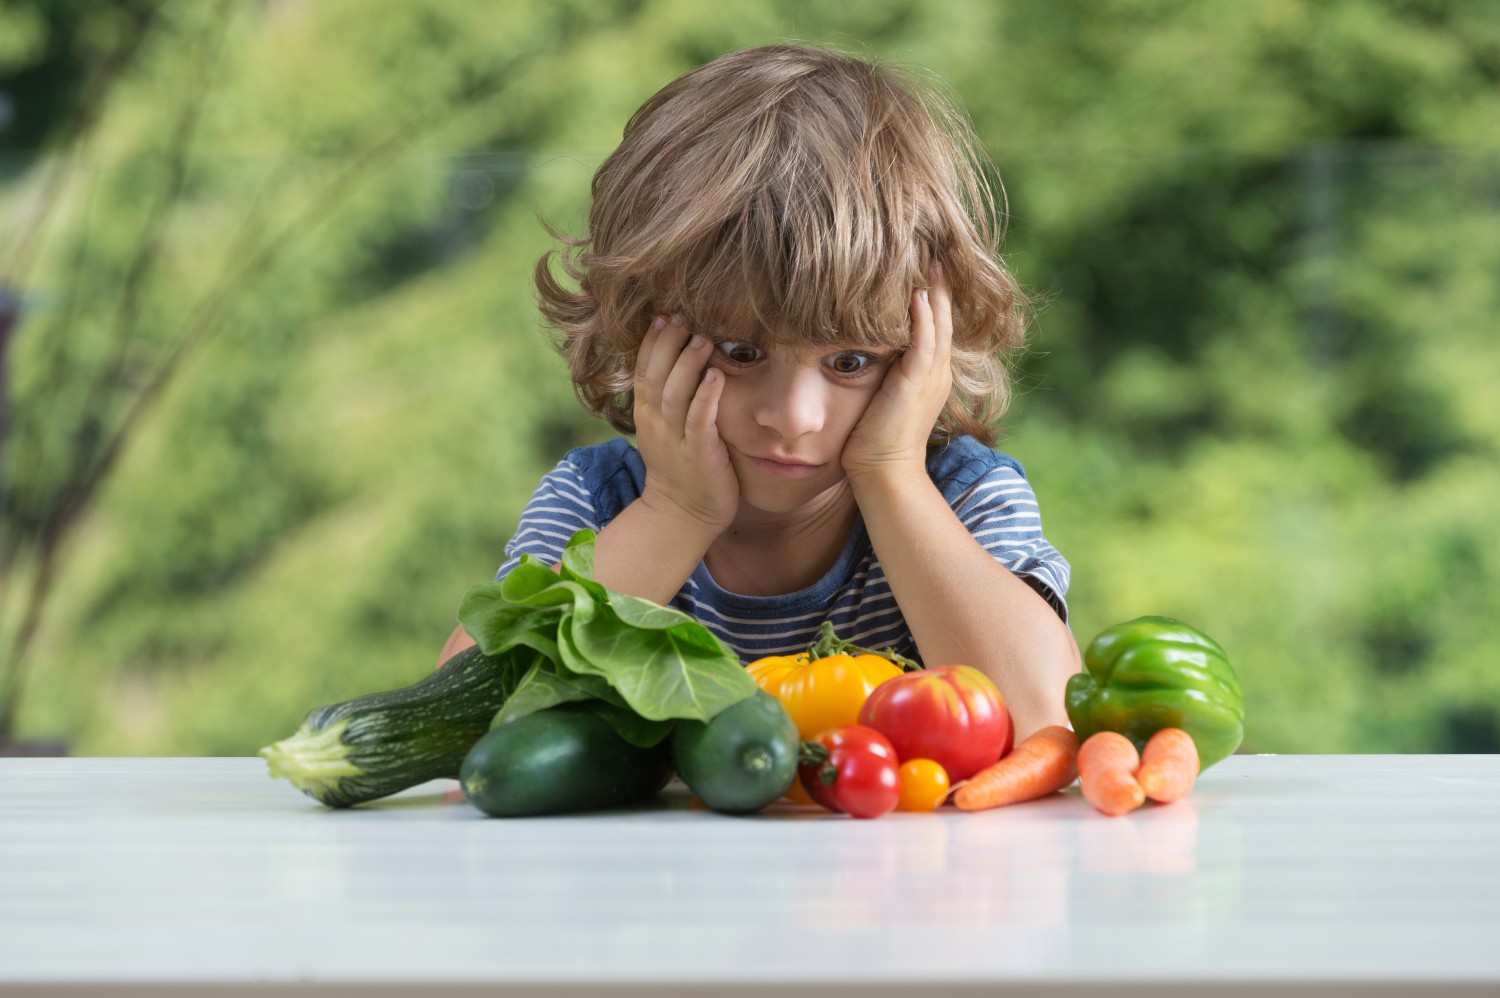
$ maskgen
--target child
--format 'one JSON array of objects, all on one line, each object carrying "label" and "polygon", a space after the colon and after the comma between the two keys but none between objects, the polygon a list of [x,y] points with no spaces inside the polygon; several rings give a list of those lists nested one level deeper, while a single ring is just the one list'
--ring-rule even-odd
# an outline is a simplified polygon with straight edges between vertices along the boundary
[{"label": "child", "polygon": [[[528,552],[555,566],[570,535],[585,527],[597,530],[596,579],[611,588],[680,608],[704,623],[744,660],[805,650],[828,619],[840,637],[937,665],[963,663],[984,670],[1003,692],[1021,738],[1047,724],[1064,723],[1063,686],[1080,662],[1065,620],[1069,565],[1043,537],[1036,500],[1017,462],[992,450],[994,421],[1009,400],[1005,356],[1021,347],[1024,303],[1010,274],[997,261],[999,233],[977,143],[962,116],[929,89],[865,61],[811,48],[771,46],[731,53],[671,83],[635,112],[619,146],[595,174],[588,233],[563,240],[562,266],[579,287],[571,291],[553,278],[551,252],[535,268],[543,314],[557,331],[582,405],[636,438],[572,450],[538,485],[507,548],[501,578]],[[460,627],[449,639],[442,660],[471,643]]]}]

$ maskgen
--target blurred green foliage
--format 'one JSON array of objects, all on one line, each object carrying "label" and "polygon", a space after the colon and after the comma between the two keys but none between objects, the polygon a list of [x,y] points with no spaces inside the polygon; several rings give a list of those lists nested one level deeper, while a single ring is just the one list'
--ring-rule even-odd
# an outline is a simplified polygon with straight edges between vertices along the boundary
[{"label": "blurred green foliage", "polygon": [[1500,584],[1500,341],[1500,6],[1480,0],[1148,0],[779,2],[711,9],[677,0],[531,3],[76,3],[12,0],[0,7],[0,89],[10,100],[0,157],[0,279],[20,284],[24,314],[10,345],[0,637],[12,649],[41,568],[51,581],[13,702],[18,737],[62,737],[76,754],[246,754],[291,730],[312,705],[413,682],[432,666],[466,587],[491,577],[531,486],[567,447],[610,435],[582,415],[536,316],[530,270],[550,244],[538,216],[576,232],[585,217],[589,179],[638,103],[676,75],[732,49],[791,38],[930,69],[965,102],[1003,175],[1011,213],[1006,258],[1044,299],[1002,447],[1027,465],[1054,541],[1073,563],[1072,626],[1081,643],[1109,624],[1146,612],[1180,616],[1225,644],[1246,688],[1249,752],[1500,751],[1500,618],[1489,609]]}]

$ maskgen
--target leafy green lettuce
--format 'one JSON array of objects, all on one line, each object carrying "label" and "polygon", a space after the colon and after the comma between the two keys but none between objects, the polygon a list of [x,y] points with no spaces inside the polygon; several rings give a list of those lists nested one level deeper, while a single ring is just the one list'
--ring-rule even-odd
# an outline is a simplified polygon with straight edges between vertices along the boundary
[{"label": "leafy green lettuce", "polygon": [[608,589],[593,579],[595,532],[583,529],[570,538],[557,572],[529,554],[502,581],[475,585],[462,597],[458,619],[484,653],[502,658],[517,674],[514,691],[496,716],[496,724],[567,702],[586,701],[632,743],[651,746],[666,736],[678,719],[707,721],[722,710],[754,694],[757,688],[733,652],[699,622],[680,611]]}]

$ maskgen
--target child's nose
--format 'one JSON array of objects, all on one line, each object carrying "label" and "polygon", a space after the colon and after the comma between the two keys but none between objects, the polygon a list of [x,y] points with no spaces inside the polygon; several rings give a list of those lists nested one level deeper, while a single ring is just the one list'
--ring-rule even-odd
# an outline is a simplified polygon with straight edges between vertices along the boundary
[{"label": "child's nose", "polygon": [[756,421],[784,438],[791,438],[817,432],[823,428],[827,406],[825,383],[816,370],[798,365],[778,378],[771,379],[756,411]]}]

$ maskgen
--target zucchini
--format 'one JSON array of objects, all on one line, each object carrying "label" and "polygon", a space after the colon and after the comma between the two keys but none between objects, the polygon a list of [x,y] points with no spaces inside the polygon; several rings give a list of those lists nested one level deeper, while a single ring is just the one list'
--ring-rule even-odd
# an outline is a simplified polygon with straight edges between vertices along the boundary
[{"label": "zucchini", "polygon": [[625,741],[608,721],[582,703],[567,703],[500,723],[475,743],[461,764],[460,781],[467,800],[490,816],[526,816],[611,808],[644,800],[662,790],[671,776],[670,751],[666,739],[647,749]]},{"label": "zucchini", "polygon": [[432,779],[457,777],[465,755],[486,731],[514,686],[521,666],[510,651],[501,656],[487,656],[475,646],[458,653],[421,681],[402,689],[372,694],[313,709],[295,734],[262,749],[259,754],[268,761],[271,775],[288,779],[297,788],[329,807],[344,807],[379,798]]},{"label": "zucchini", "polygon": [[759,689],[754,695],[729,707],[705,722],[686,720],[678,722],[671,738],[673,759],[678,775],[694,794],[715,811],[732,814],[755,813],[787,793],[797,776],[800,745],[798,728],[783,704],[775,697]]}]

